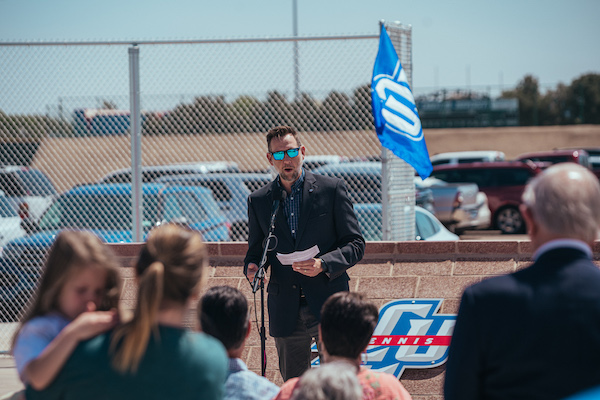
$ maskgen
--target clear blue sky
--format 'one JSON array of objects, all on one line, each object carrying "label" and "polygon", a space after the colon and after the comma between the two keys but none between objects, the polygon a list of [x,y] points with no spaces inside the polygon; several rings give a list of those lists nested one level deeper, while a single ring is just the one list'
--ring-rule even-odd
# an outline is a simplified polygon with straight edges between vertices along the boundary
[{"label": "clear blue sky", "polygon": [[[342,34],[378,34],[378,20],[399,21],[413,26],[413,84],[415,88],[488,85],[514,85],[527,73],[539,78],[541,84],[553,86],[560,82],[566,83],[586,72],[600,72],[600,0],[506,0],[502,1],[470,0],[440,1],[424,0],[298,0],[299,36],[312,36]],[[0,41],[122,40],[240,38],[283,37],[292,35],[292,0],[167,0],[0,0]]]}]

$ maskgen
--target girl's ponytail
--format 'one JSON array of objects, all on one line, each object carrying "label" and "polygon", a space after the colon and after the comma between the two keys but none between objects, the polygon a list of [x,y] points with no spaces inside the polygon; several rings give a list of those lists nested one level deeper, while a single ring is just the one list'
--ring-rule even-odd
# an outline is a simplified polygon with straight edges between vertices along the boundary
[{"label": "girl's ponytail", "polygon": [[123,373],[129,372],[135,373],[148,345],[152,333],[157,334],[157,317],[164,290],[164,279],[165,269],[163,263],[159,261],[155,261],[145,270],[139,278],[139,286],[136,306],[132,320],[116,330],[110,347],[115,349],[113,361],[114,368]]}]

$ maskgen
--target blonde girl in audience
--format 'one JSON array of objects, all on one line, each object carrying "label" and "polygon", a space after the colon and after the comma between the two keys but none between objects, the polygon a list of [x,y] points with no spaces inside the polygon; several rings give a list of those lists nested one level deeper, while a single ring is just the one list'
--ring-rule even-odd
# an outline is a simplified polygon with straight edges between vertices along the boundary
[{"label": "blonde girl in audience", "polygon": [[165,224],[152,230],[142,248],[134,269],[137,286],[137,299],[132,319],[112,330],[80,344],[75,350],[51,386],[42,391],[35,391],[31,386],[27,387],[26,396],[28,400],[45,399],[104,399],[119,400],[144,399],[221,400],[227,371],[227,359],[225,349],[219,341],[203,333],[195,332],[188,328],[193,316],[192,304],[198,299],[205,268],[208,263],[207,250],[200,233],[172,224]]},{"label": "blonde girl in audience", "polygon": [[115,326],[118,321],[118,304],[120,292],[120,283],[117,260],[108,247],[96,236],[90,232],[82,231],[62,231],[56,238],[49,251],[40,284],[33,302],[23,319],[14,337],[12,350],[19,375],[24,384],[39,390],[48,387],[55,378],[73,351],[81,341],[91,338]]}]

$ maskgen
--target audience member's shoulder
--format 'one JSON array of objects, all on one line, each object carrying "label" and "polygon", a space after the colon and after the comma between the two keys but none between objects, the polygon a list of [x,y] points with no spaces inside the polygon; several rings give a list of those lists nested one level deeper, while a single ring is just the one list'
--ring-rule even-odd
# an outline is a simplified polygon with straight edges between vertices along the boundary
[{"label": "audience member's shoulder", "polygon": [[410,400],[411,396],[401,383],[396,376],[388,373],[374,371],[364,368],[360,370],[359,377],[364,388],[366,386],[372,389],[376,400],[385,400],[389,399],[406,400]]},{"label": "audience member's shoulder", "polygon": [[522,282],[519,277],[520,271],[517,272],[493,277],[486,278],[481,281],[470,286],[467,290],[474,295],[482,294],[505,293],[513,291],[518,291]]},{"label": "audience member's shoulder", "polygon": [[266,378],[255,373],[249,370],[242,370],[234,372],[230,370],[229,375],[225,384],[225,393],[224,400],[238,400],[242,398],[249,400],[254,399],[271,399],[279,393],[280,388]]},{"label": "audience member's shoulder", "polygon": [[46,315],[34,317],[23,325],[21,332],[43,332],[47,331],[49,327],[57,329],[63,329],[69,322],[69,320],[62,316],[55,313],[51,313]]},{"label": "audience member's shoulder", "polygon": [[275,400],[288,400],[291,398],[294,391],[297,387],[299,383],[299,378],[292,378],[287,381],[282,385],[280,390],[278,394],[272,399]]},{"label": "audience member's shoulder", "polygon": [[222,343],[217,339],[203,332],[199,332],[191,331],[186,330],[186,334],[194,338],[194,342],[201,347],[209,349],[214,351],[220,353],[226,354],[226,351]]}]

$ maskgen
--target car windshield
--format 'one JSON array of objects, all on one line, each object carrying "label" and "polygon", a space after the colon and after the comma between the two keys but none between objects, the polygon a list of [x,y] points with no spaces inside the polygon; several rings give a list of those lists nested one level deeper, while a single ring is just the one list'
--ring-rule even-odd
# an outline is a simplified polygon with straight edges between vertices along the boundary
[{"label": "car windshield", "polygon": [[2,196],[1,198],[0,196],[0,217],[5,218],[18,216],[17,212],[14,209],[11,204],[6,197]]},{"label": "car windshield", "polygon": [[[131,195],[67,195],[59,198],[49,209],[40,220],[39,227],[41,231],[54,230],[68,228],[75,229],[108,230],[124,231],[132,229]],[[158,195],[143,195],[143,218],[142,227],[148,228],[154,225],[158,217],[159,199]]]},{"label": "car windshield", "polygon": [[45,175],[39,171],[35,170],[26,170],[20,172],[20,176],[25,185],[26,194],[30,196],[49,196],[54,195],[56,191],[53,185]]}]

